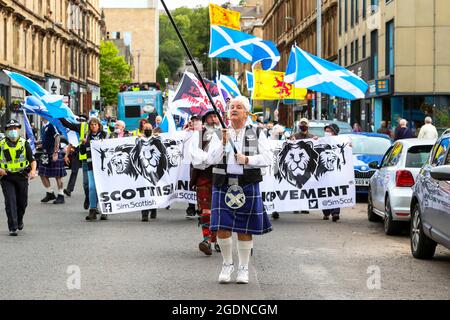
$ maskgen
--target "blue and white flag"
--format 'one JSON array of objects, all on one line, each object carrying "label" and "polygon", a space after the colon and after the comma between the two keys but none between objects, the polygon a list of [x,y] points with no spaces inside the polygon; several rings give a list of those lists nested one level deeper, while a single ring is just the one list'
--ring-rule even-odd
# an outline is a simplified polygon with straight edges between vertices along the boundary
[{"label": "blue and white flag", "polygon": [[368,88],[368,84],[358,76],[346,69],[338,65],[310,54],[296,46],[293,46],[291,51],[285,76],[285,82],[294,84],[296,88],[305,88],[330,95],[339,97],[350,100],[363,99]]},{"label": "blue and white flag", "polygon": [[30,124],[29,120],[27,116],[26,111],[25,109],[21,109],[23,110],[24,121],[24,125],[27,138],[27,140],[29,143],[32,150],[33,154],[34,155],[36,151],[36,143],[33,131]]},{"label": "blue and white flag", "polygon": [[221,75],[219,79],[219,81],[230,96],[231,95],[234,99],[234,97],[241,96],[240,90],[239,89],[237,80],[233,77],[231,76]]},{"label": "blue and white flag", "polygon": [[161,129],[163,133],[172,133],[176,131],[176,126],[174,118],[170,110],[167,110],[164,117],[159,126]]},{"label": "blue and white flag", "polygon": [[31,94],[42,102],[46,109],[52,118],[65,118],[70,121],[75,122],[76,118],[71,109],[63,103],[63,96],[59,95],[53,95],[44,89],[37,83],[31,79],[19,73],[13,72],[7,70],[3,70],[9,77],[15,81]]},{"label": "blue and white flag", "polygon": [[233,58],[238,60],[243,63],[247,63],[251,62],[253,67],[258,62],[262,62],[262,66],[265,70],[275,68],[275,67],[280,59],[280,55],[274,43],[267,41],[246,33],[232,29],[216,25],[211,25],[210,45],[209,58]]},{"label": "blue and white flag", "polygon": [[253,73],[246,70],[246,75],[247,87],[248,91],[252,91],[254,87],[253,77]]},{"label": "blue and white flag", "polygon": [[255,43],[254,46],[252,68],[254,67],[256,63],[261,62],[261,66],[263,70],[273,70],[276,66],[280,60],[280,54],[275,44],[270,41],[262,40]]}]

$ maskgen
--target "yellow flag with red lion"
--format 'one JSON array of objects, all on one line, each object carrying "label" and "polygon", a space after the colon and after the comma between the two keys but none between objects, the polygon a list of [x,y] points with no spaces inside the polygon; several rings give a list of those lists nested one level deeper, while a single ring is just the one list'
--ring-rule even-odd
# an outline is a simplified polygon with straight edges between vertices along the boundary
[{"label": "yellow flag with red lion", "polygon": [[213,25],[218,25],[237,30],[240,30],[240,12],[229,10],[222,7],[214,4],[209,4],[210,24]]},{"label": "yellow flag with red lion", "polygon": [[293,99],[300,100],[304,99],[307,93],[307,89],[299,88],[295,88],[294,85],[284,82],[285,73],[274,71],[257,69],[253,71],[254,75],[254,86],[252,98],[254,100],[270,100]]}]

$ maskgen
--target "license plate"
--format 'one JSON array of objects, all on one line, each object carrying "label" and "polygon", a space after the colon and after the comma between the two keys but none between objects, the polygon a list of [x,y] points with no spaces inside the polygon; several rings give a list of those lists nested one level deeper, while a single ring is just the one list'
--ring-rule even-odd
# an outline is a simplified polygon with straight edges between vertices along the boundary
[{"label": "license plate", "polygon": [[355,179],[356,185],[357,186],[369,186],[369,179],[362,179],[360,178],[358,179],[359,178]]}]

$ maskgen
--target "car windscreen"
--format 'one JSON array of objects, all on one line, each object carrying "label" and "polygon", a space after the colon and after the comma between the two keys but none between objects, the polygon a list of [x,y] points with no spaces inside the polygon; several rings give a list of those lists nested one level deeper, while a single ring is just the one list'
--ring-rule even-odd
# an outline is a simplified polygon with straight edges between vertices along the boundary
[{"label": "car windscreen", "polygon": [[388,149],[391,145],[391,141],[388,139],[376,137],[360,136],[351,136],[352,142],[352,148],[353,154],[374,155],[384,155]]},{"label": "car windscreen", "polygon": [[125,108],[125,117],[128,118],[139,118],[141,115],[141,109],[140,105],[127,105]]},{"label": "car windscreen", "polygon": [[405,167],[414,168],[421,168],[423,165],[428,159],[430,152],[432,148],[432,145],[422,145],[420,146],[414,146],[410,148],[409,149],[407,153]]},{"label": "car windscreen", "polygon": [[309,127],[309,128],[308,132],[314,136],[323,137],[324,137],[324,127],[322,126],[320,127]]}]

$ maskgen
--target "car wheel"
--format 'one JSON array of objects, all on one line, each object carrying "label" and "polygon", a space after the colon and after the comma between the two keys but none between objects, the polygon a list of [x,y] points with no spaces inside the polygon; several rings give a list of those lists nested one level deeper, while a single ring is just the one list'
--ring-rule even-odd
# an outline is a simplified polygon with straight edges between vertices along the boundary
[{"label": "car wheel", "polygon": [[425,235],[422,224],[419,204],[416,203],[413,210],[412,215],[410,234],[411,252],[414,257],[420,259],[431,259],[434,255],[437,243]]},{"label": "car wheel", "polygon": [[385,205],[384,227],[385,234],[388,235],[396,235],[400,233],[401,227],[400,222],[396,221],[393,220],[392,215],[390,203],[389,196],[386,196]]},{"label": "car wheel", "polygon": [[373,202],[370,188],[368,191],[368,212],[368,220],[371,222],[377,222],[381,221],[381,217],[377,215],[377,214],[373,212]]}]

